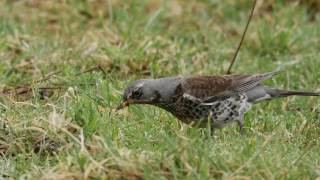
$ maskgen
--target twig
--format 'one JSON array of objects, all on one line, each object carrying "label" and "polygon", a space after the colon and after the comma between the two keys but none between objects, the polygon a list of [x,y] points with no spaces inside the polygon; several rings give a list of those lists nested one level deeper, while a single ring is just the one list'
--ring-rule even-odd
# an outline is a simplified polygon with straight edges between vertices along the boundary
[{"label": "twig", "polygon": [[[14,89],[16,95],[19,95],[27,93],[31,91],[32,91],[32,87],[30,86],[24,86],[26,87],[22,87]],[[45,90],[49,90],[64,89],[68,87],[60,86],[53,86],[51,87],[39,87],[38,89]]]},{"label": "twig", "polygon": [[[17,85],[11,89],[4,91],[2,91],[6,94],[13,94],[13,92],[17,95],[19,95],[27,93],[33,90],[32,85],[33,84],[37,84],[45,81],[50,79],[51,78],[55,75],[60,73],[63,71],[57,71],[55,72],[49,73],[49,74],[42,78],[33,82],[31,82],[21,85]],[[101,66],[102,65],[97,65],[74,75],[74,76],[78,76],[85,73],[91,72],[97,70],[101,71],[104,75],[105,77],[107,74]],[[40,87],[38,87],[38,89],[47,90],[62,89],[66,88],[66,87],[62,85],[57,85],[59,86]]]},{"label": "twig", "polygon": [[107,73],[104,71],[104,70],[101,65],[98,65],[99,70],[103,73],[106,78]]},{"label": "twig", "polygon": [[101,71],[105,76],[106,74],[106,73],[101,66],[102,65],[98,65],[93,67],[92,67],[88,69],[74,75],[74,76],[78,76],[85,73],[91,72],[97,70]]},{"label": "twig", "polygon": [[31,84],[35,83],[33,84],[35,84],[43,82],[50,79],[55,75],[60,73],[63,71],[58,71],[50,73],[48,75],[40,79],[33,82],[25,83],[27,84],[17,85],[13,85],[15,90],[21,89],[25,88],[23,89],[26,89],[31,86]]},{"label": "twig", "polygon": [[247,23],[243,33],[240,41],[233,57],[230,63],[229,67],[227,71],[227,74],[231,74],[231,69],[234,63],[240,49],[246,33],[249,25],[251,21],[253,14],[256,4],[256,0],[253,0],[253,3],[250,15]]},{"label": "twig", "polygon": [[50,79],[51,77],[58,74],[62,72],[63,71],[56,71],[54,72],[48,74],[48,75],[41,79],[35,81],[34,83],[38,83],[43,82]]},{"label": "twig", "polygon": [[[35,84],[40,83],[46,81],[50,79],[55,75],[60,73],[63,71],[56,71],[51,73],[50,73],[44,77],[40,79],[33,82],[31,82],[21,85],[16,85],[13,90],[17,96],[19,94],[23,94],[27,93],[32,90],[32,84]],[[11,93],[9,89],[9,94]]]}]

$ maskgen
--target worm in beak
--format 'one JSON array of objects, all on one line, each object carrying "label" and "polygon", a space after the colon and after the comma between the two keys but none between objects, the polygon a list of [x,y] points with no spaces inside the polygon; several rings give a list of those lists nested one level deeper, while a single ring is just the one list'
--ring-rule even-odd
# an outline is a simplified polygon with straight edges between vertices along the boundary
[{"label": "worm in beak", "polygon": [[125,101],[123,102],[117,106],[116,111],[117,111],[126,107],[129,106],[130,102],[129,101]]}]

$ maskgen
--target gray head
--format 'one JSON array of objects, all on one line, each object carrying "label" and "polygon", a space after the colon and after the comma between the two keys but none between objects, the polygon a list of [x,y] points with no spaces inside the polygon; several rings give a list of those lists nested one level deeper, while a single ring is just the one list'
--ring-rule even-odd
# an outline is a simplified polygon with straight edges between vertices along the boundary
[{"label": "gray head", "polygon": [[179,82],[179,78],[174,77],[172,78],[148,79],[139,80],[135,81],[126,88],[123,94],[123,100],[122,104],[116,109],[120,109],[130,105],[131,104],[151,104],[156,105],[162,102],[166,101],[173,95],[175,88]]}]

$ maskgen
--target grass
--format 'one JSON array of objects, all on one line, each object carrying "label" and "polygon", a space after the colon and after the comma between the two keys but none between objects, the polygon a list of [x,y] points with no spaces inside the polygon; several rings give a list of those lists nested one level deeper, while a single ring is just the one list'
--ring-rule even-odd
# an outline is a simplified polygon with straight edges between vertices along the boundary
[{"label": "grass", "polygon": [[[224,74],[239,40],[251,7],[251,1],[217,1],[213,0],[171,1],[146,0],[136,1],[43,1],[39,0],[21,1],[5,1],[0,2],[0,113],[0,173],[2,178],[55,179],[200,179],[315,179],[320,177],[320,98],[293,97],[256,105],[245,117],[246,134],[242,137],[235,125],[217,131],[212,138],[206,129],[197,129],[181,124],[172,116],[164,111],[154,107],[138,105],[117,113],[113,111],[121,99],[123,89],[133,80],[143,78],[154,78],[166,76],[201,74]],[[320,19],[317,8],[319,4],[315,1],[288,2],[268,0],[258,2],[255,13],[233,71],[244,74],[266,72],[280,67],[285,70],[266,84],[288,89],[320,91]],[[105,71],[98,70],[77,74],[98,65]],[[48,80],[36,82],[52,74]]]}]

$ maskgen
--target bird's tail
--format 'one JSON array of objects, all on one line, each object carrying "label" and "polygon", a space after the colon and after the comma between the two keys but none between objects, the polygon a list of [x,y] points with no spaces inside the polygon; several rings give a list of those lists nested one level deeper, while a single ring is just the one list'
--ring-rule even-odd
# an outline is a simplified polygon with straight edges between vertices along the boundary
[{"label": "bird's tail", "polygon": [[282,90],[278,89],[269,88],[265,90],[267,91],[266,92],[273,98],[278,98],[292,96],[320,96],[320,92],[312,92],[296,91]]}]

